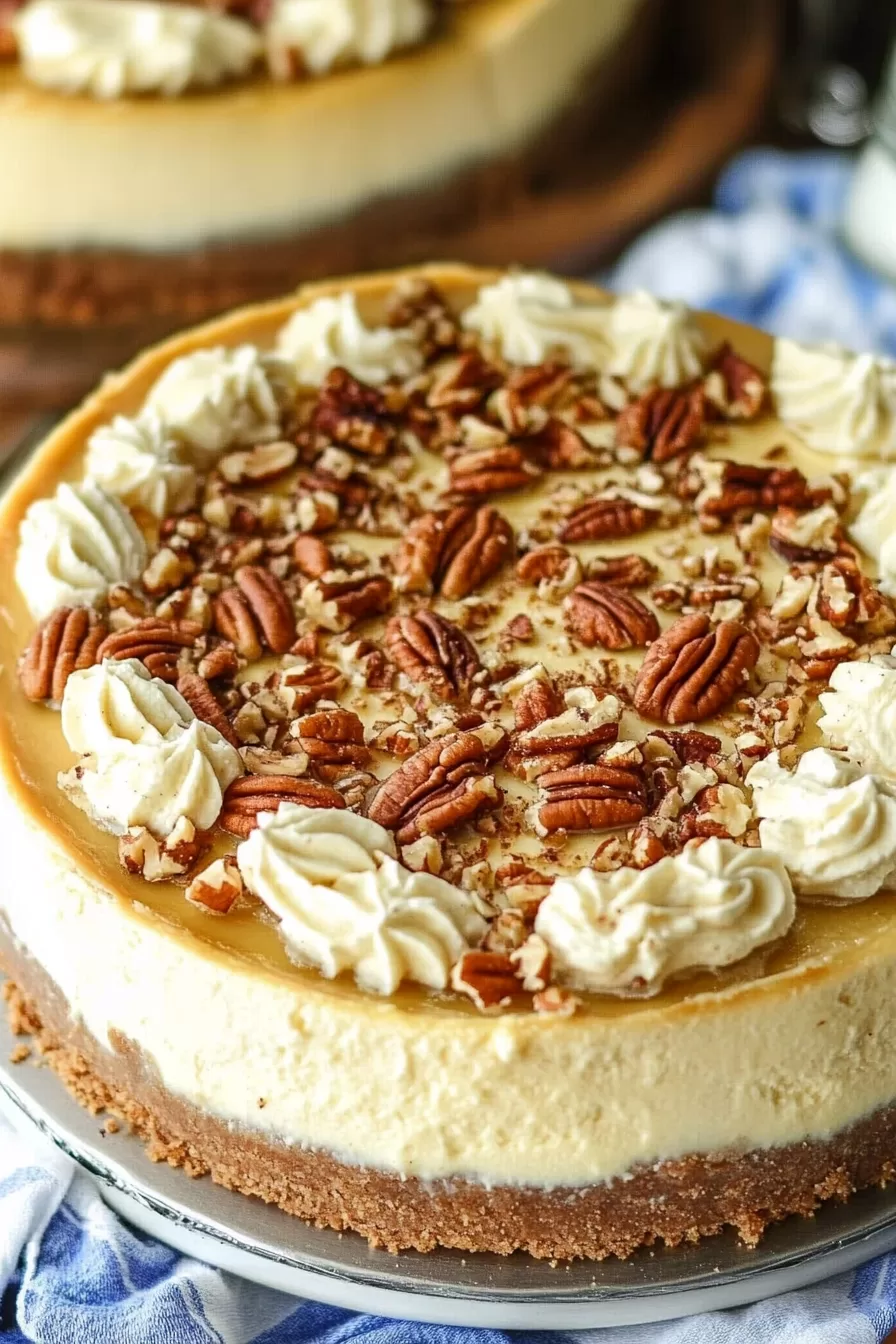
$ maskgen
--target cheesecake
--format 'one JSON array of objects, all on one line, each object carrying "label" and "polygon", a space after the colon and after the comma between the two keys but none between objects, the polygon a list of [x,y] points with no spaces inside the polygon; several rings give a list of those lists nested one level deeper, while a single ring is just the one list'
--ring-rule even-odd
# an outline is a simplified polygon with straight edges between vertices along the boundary
[{"label": "cheesecake", "polygon": [[896,1154],[896,577],[890,542],[896,507],[896,364],[797,345],[639,293],[617,298],[546,275],[441,266],[307,287],[289,298],[237,311],[152,349],[106,382],[44,442],[3,499],[0,531],[0,759],[6,868],[0,895],[0,947],[11,1019],[84,1106],[123,1118],[155,1158],[393,1251],[445,1247],[556,1258],[626,1256],[647,1245],[688,1243],[732,1225],[751,1246],[769,1223],[891,1178]]},{"label": "cheesecake", "polygon": [[0,326],[34,322],[57,327],[140,324],[156,331],[245,302],[286,292],[301,280],[406,261],[423,236],[436,248],[456,231],[512,204],[573,161],[594,129],[588,109],[607,96],[605,75],[640,16],[641,0],[289,0],[209,7],[152,0],[27,0],[12,16],[0,54]]}]

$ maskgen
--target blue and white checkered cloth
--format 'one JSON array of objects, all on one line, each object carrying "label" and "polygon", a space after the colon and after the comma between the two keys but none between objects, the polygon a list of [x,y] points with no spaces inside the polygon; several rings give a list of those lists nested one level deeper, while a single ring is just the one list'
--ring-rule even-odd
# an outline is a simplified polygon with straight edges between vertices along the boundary
[{"label": "blue and white checkered cloth", "polygon": [[[15,1138],[0,1120],[0,1335],[11,1340],[58,1344],[342,1344],[352,1339],[382,1344],[503,1344],[511,1338],[497,1331],[411,1325],[304,1302],[244,1282],[181,1255],[128,1228],[100,1200],[91,1182],[48,1142]],[[896,356],[896,292],[850,258],[838,243],[837,230],[851,161],[829,153],[794,157],[758,151],[739,158],[721,178],[714,211],[677,217],[655,229],[630,249],[609,281],[618,290],[642,287],[806,340],[836,339],[856,348],[880,348]],[[521,1344],[802,1344],[877,1344],[896,1328],[896,1255],[889,1255],[826,1283],[749,1307],[667,1323],[561,1335],[514,1335]]]}]

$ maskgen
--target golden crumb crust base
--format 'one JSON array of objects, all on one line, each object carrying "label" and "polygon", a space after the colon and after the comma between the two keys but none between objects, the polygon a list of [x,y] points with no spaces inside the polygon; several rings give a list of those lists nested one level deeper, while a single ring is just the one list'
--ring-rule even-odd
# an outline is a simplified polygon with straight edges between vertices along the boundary
[{"label": "golden crumb crust base", "polygon": [[124,1121],[146,1147],[148,1156],[246,1195],[254,1196],[318,1227],[355,1231],[392,1253],[407,1249],[427,1252],[439,1246],[505,1255],[521,1250],[546,1259],[627,1257],[640,1247],[661,1241],[671,1246],[713,1235],[731,1225],[748,1245],[755,1245],[768,1225],[793,1214],[809,1215],[827,1199],[845,1199],[861,1187],[891,1182],[896,1174],[896,1105],[885,1107],[831,1138],[745,1153],[696,1154],[635,1170],[622,1180],[576,1189],[488,1188],[466,1179],[427,1182],[345,1164],[327,1153],[280,1145],[260,1133],[236,1129],[167,1092],[133,1044],[119,1036],[110,1052],[73,1021],[59,990],[35,962],[16,948],[5,932],[0,940],[0,964],[13,979],[3,986],[13,1033],[31,1037],[42,1059],[53,1068],[74,1098],[94,1115],[104,1111]]}]

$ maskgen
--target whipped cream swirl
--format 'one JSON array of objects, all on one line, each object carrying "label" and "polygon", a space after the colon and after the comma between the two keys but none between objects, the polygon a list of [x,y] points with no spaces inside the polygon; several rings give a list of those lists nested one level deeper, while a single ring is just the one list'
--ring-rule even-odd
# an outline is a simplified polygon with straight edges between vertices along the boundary
[{"label": "whipped cream swirl", "polygon": [[278,359],[265,355],[250,344],[233,348],[217,347],[197,350],[174,360],[151,388],[143,410],[155,415],[168,436],[180,443],[183,458],[201,469],[209,467],[224,450],[274,440],[280,432],[281,412],[292,386],[289,371]]},{"label": "whipped cream swirl", "polygon": [[108,493],[120,497],[129,507],[142,509],[157,518],[188,511],[196,501],[198,478],[194,467],[180,460],[181,446],[169,436],[158,414],[147,412],[136,418],[117,416],[111,422],[96,429],[89,439],[85,461],[85,474]]},{"label": "whipped cream swirl", "polygon": [[53,497],[33,502],[22,519],[15,571],[16,581],[34,618],[43,619],[57,607],[69,603],[86,605],[100,600],[113,585],[136,580],[146,565],[147,546],[131,515],[118,499],[93,483],[79,485],[60,484]]},{"label": "whipped cream swirl", "polygon": [[535,928],[551,948],[555,969],[566,983],[583,990],[656,993],[670,975],[690,969],[719,967],[738,961],[758,947],[786,934],[796,913],[793,887],[779,856],[714,838],[641,871],[629,867],[603,874],[586,867],[576,875],[557,879],[538,911]]},{"label": "whipped cream swirl", "polygon": [[355,377],[370,384],[379,385],[392,378],[408,378],[418,371],[422,362],[419,346],[409,331],[386,327],[368,328],[362,319],[353,293],[346,292],[334,297],[322,297],[307,307],[297,310],[280,331],[277,347],[279,356],[292,368],[297,382],[304,386],[318,386],[332,369],[342,366]]},{"label": "whipped cream swirl", "polygon": [[896,458],[896,361],[870,354],[855,354],[833,345],[813,347],[780,337],[775,343],[771,383],[779,418],[796,430],[809,446],[822,452],[885,459]]},{"label": "whipped cream swirl", "polygon": [[859,511],[848,529],[850,538],[878,565],[878,586],[887,595],[896,597],[896,467],[875,467],[859,474],[853,482],[853,495],[861,500]]},{"label": "whipped cream swirl", "polygon": [[211,87],[248,73],[260,55],[261,43],[250,25],[197,6],[138,0],[31,0],[12,22],[24,72],[31,82],[66,93],[88,93],[100,99],[115,99],[134,94],[178,95],[191,88]]},{"label": "whipped cream swirl", "polygon": [[564,353],[578,366],[600,368],[605,364],[608,352],[606,332],[608,307],[589,304],[578,304],[568,286],[545,273],[523,272],[504,276],[493,284],[480,288],[475,303],[462,314],[462,325],[496,348],[506,360],[523,365],[538,365],[556,353]]},{"label": "whipped cream swirl", "polygon": [[802,755],[793,773],[781,767],[777,751],[753,767],[747,781],[753,791],[754,813],[761,818],[759,830],[762,848],[779,855],[787,868],[798,893],[809,896],[827,896],[850,901],[863,900],[896,882],[896,784],[876,775],[866,774],[844,755],[818,747]]},{"label": "whipped cream swirl", "polygon": [[412,980],[437,990],[447,987],[451,968],[462,953],[483,936],[486,926],[467,893],[432,875],[403,868],[396,860],[394,841],[389,831],[351,812],[281,804],[276,813],[261,814],[259,827],[237,850],[238,863],[246,885],[281,920],[281,934],[295,959],[317,967],[330,978],[350,969],[361,987],[383,995],[392,994],[403,980]]},{"label": "whipped cream swirl", "polygon": [[891,656],[877,656],[866,662],[843,662],[836,667],[830,678],[830,689],[818,697],[823,713],[817,724],[831,746],[844,750],[864,768],[890,776],[896,776],[896,660]]},{"label": "whipped cream swirl", "polygon": [[221,811],[224,789],[244,771],[240,754],[211,726],[198,719],[177,691],[149,674],[137,660],[109,661],[69,676],[62,703],[62,729],[68,745],[82,757],[77,767],[60,776],[60,786],[99,826],[119,834],[133,826],[145,826],[158,838],[168,837],[184,817],[200,830],[211,829]]},{"label": "whipped cream swirl", "polygon": [[264,36],[271,71],[278,78],[290,79],[296,64],[313,75],[321,75],[335,67],[354,63],[379,64],[394,51],[416,44],[424,38],[434,18],[431,0],[273,0],[270,16],[265,25]]},{"label": "whipped cream swirl", "polygon": [[706,339],[685,304],[664,302],[642,290],[619,298],[610,309],[607,326],[610,355],[606,371],[624,380],[631,392],[640,393],[652,386],[675,387],[698,377],[703,373],[707,346]]}]

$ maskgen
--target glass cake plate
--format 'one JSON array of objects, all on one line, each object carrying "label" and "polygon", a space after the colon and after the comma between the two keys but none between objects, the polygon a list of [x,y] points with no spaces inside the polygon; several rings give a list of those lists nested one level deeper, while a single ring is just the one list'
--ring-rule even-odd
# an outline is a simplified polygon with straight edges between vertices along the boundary
[{"label": "glass cake plate", "polygon": [[7,1062],[16,1042],[4,1017],[0,1026],[0,1109],[20,1131],[39,1130],[75,1159],[97,1182],[103,1198],[129,1222],[177,1249],[243,1277],[286,1292],[354,1310],[427,1322],[509,1329],[562,1329],[645,1323],[748,1303],[807,1285],[852,1268],[896,1246],[896,1189],[870,1189],[841,1204],[828,1204],[812,1219],[791,1218],[771,1228],[757,1250],[745,1249],[731,1232],[685,1248],[645,1250],[624,1262],[552,1264],[519,1254],[509,1258],[444,1250],[427,1255],[411,1252],[394,1255],[371,1249],[360,1236],[312,1228],[276,1208],[216,1186],[209,1179],[189,1180],[181,1170],[150,1162],[139,1142],[125,1132],[105,1132],[102,1120],[81,1109],[49,1067]]}]

